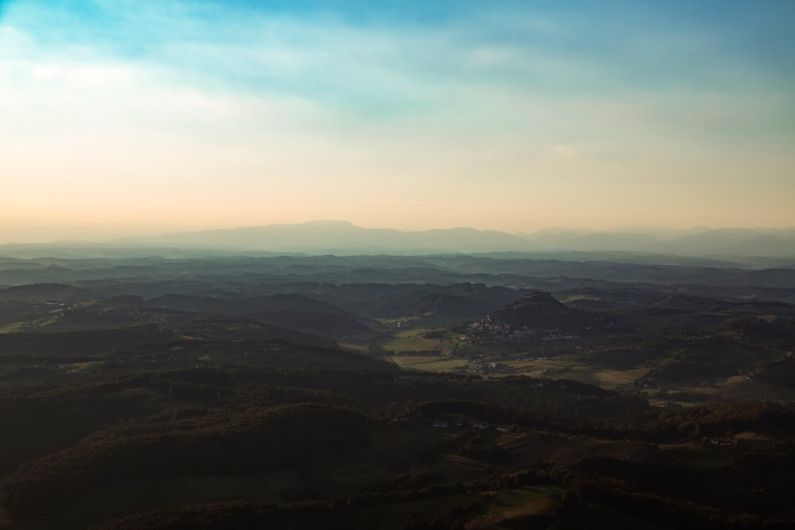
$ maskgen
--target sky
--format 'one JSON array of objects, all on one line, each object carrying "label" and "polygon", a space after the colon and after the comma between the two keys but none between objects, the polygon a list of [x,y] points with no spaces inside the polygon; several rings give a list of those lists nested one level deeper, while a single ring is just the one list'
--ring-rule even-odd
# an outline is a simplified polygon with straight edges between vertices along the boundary
[{"label": "sky", "polygon": [[611,1],[409,0],[398,1],[328,0],[0,0],[0,243],[98,239],[184,230],[338,219],[369,227],[416,229],[462,226],[524,233],[548,227],[603,229],[646,226],[795,227],[795,4],[790,0]]}]

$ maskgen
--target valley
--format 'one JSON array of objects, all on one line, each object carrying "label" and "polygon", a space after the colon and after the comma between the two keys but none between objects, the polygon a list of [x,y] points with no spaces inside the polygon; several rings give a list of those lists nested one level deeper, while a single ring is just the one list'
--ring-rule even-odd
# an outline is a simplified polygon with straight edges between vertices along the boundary
[{"label": "valley", "polygon": [[[0,441],[0,528],[70,530],[272,528],[472,529],[491,528],[791,528],[793,521],[795,394],[795,305],[791,305],[795,271],[723,270],[726,285],[699,283],[711,271],[693,268],[691,282],[658,278],[659,268],[635,264],[623,282],[603,279],[604,263],[560,264],[578,276],[552,275],[530,259],[466,257],[230,257],[148,260],[134,267],[124,259],[17,259],[0,275],[0,415],[4,435]],[[766,279],[763,286],[742,282],[749,276]]]}]

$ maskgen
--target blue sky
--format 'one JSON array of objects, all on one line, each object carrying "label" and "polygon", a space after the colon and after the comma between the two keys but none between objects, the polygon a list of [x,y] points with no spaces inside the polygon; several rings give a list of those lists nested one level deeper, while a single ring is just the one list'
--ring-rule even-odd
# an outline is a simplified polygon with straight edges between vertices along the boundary
[{"label": "blue sky", "polygon": [[795,35],[794,1],[392,1],[60,1],[0,0],[0,154],[5,160],[0,238],[24,240],[308,220],[318,218],[347,219],[362,225],[407,228],[464,225],[520,232],[554,225],[603,229],[618,225],[794,226],[795,190]]}]

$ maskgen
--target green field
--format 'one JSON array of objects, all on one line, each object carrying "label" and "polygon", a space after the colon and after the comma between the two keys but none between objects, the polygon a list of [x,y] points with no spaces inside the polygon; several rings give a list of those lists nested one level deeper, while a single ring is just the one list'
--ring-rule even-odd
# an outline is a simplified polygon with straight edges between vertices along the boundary
[{"label": "green field", "polygon": [[467,365],[467,361],[462,359],[439,356],[422,356],[400,355],[390,357],[391,361],[397,364],[402,368],[406,368],[433,371],[447,371],[464,369]]},{"label": "green field", "polygon": [[423,335],[433,330],[424,328],[417,328],[413,329],[406,329],[398,331],[387,341],[382,346],[386,351],[401,352],[416,352],[441,351],[441,340],[428,338]]},{"label": "green field", "polygon": [[772,383],[761,381],[755,379],[747,380],[742,376],[731,376],[724,381],[713,386],[705,387],[694,385],[677,387],[676,391],[683,392],[698,396],[703,396],[705,401],[719,401],[729,399],[754,399],[764,395],[767,399],[795,400],[795,389]]},{"label": "green field", "polygon": [[[395,331],[392,335],[380,343],[379,345],[384,351],[397,353],[412,352],[436,352],[448,355],[453,353],[457,348],[459,341],[448,330],[433,328],[408,328]],[[432,333],[437,333],[438,337],[432,337],[426,336]]]},{"label": "green field", "polygon": [[23,332],[36,328],[42,328],[52,324],[58,321],[58,317],[46,317],[34,320],[21,321],[0,325],[0,334]]},{"label": "green field", "polygon": [[525,519],[530,516],[551,512],[557,505],[562,491],[556,486],[529,486],[525,487],[503,490],[499,492],[488,492],[484,496],[487,501],[485,508],[485,513],[473,520],[468,527],[474,530],[508,527],[507,528],[522,527]]}]

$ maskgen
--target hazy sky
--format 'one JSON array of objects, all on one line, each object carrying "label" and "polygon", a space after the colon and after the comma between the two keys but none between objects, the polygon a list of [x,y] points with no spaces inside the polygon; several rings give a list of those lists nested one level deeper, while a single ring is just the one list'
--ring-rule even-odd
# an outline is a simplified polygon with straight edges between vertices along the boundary
[{"label": "hazy sky", "polygon": [[81,239],[182,229],[341,219],[370,227],[418,228],[460,226],[525,232],[549,226],[607,228],[622,225],[795,226],[795,0],[580,1],[359,1],[0,0],[0,241]]}]

